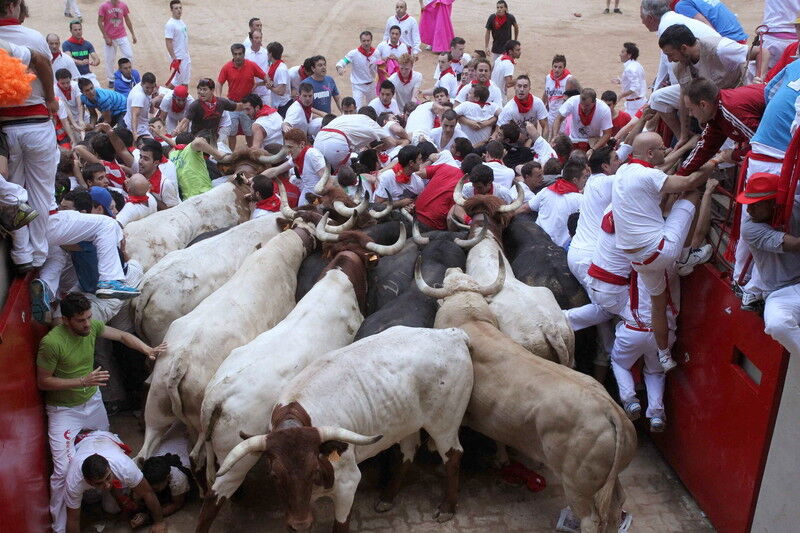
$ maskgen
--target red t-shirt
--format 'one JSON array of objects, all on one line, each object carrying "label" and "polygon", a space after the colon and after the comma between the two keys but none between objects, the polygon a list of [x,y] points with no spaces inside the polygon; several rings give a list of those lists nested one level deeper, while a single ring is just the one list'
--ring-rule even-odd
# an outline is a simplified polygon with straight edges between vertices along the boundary
[{"label": "red t-shirt", "polygon": [[439,230],[447,230],[446,218],[450,208],[454,205],[453,192],[458,181],[463,177],[463,173],[460,169],[447,164],[440,164],[427,166],[426,173],[430,180],[428,184],[415,200],[415,212],[420,221],[431,228]]},{"label": "red t-shirt", "polygon": [[618,116],[612,120],[612,136],[617,134],[621,129],[631,121],[631,116],[627,112],[623,111],[619,111]]},{"label": "red t-shirt", "polygon": [[227,82],[229,85],[227,97],[235,102],[239,102],[245,96],[251,93],[255,84],[254,78],[257,77],[262,79],[266,77],[266,74],[255,62],[245,59],[243,64],[240,68],[236,68],[232,60],[223,66],[219,73],[218,80],[220,84]]}]

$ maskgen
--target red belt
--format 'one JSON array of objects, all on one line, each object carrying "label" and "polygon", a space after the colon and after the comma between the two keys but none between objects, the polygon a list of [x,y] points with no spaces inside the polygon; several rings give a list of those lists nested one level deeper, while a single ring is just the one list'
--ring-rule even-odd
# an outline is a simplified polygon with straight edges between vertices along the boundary
[{"label": "red belt", "polygon": [[625,277],[609,272],[593,263],[589,267],[587,274],[590,276],[601,281],[614,285],[625,286],[629,284],[629,278]]},{"label": "red belt", "polygon": [[348,145],[351,149],[352,151],[352,145],[347,136],[344,132],[338,129],[328,128],[323,128],[319,131],[326,132],[332,132],[337,133],[344,137],[344,138]]},{"label": "red belt", "polygon": [[349,139],[346,134],[342,131],[337,129],[329,128],[323,128],[319,131],[339,133],[345,140],[348,146],[348,152],[342,160],[332,169],[334,173],[338,173],[338,169],[342,167],[348,163],[350,159],[350,154],[353,150],[352,144],[350,143]]},{"label": "red belt", "polygon": [[632,262],[633,265],[648,265],[656,260],[664,246],[665,240],[662,238],[657,248],[657,251],[643,261],[641,262]]}]

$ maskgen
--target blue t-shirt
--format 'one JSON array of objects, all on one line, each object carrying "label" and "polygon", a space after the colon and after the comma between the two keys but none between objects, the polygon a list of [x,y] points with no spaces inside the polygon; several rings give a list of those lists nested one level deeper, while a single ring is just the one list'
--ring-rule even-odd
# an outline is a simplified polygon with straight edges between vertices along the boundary
[{"label": "blue t-shirt", "polygon": [[126,80],[123,75],[119,70],[115,71],[114,76],[114,90],[119,93],[124,95],[126,98],[131,89],[142,80],[138,70],[132,68],[130,80]]},{"label": "blue t-shirt", "polygon": [[110,110],[112,117],[127,112],[127,100],[125,96],[117,92],[108,89],[96,88],[96,101],[90,101],[85,95],[81,94],[81,100],[85,107],[96,109],[101,112]]},{"label": "blue t-shirt", "polygon": [[758,128],[751,140],[751,144],[757,143],[783,151],[787,150],[791,137],[791,125],[796,115],[795,103],[800,95],[800,61],[793,61],[782,70],[765,86],[765,97],[767,104],[762,118]]},{"label": "blue t-shirt", "polygon": [[[73,59],[80,60],[89,59],[89,54],[96,52],[93,46],[89,41],[84,40],[83,44],[79,45],[69,41],[70,40],[65,40],[62,44],[62,51],[71,53]],[[86,64],[81,65],[75,64],[80,74],[90,74],[90,65]]]},{"label": "blue t-shirt", "polygon": [[748,37],[735,14],[719,0],[680,0],[675,7],[673,11],[693,19],[698,13],[705,17],[711,24],[714,29],[722,36],[735,41],[745,41]]},{"label": "blue t-shirt", "polygon": [[327,113],[331,113],[331,100],[333,96],[338,96],[339,92],[334,80],[329,76],[325,76],[322,81],[318,81],[311,77],[304,79],[301,83],[310,83],[314,89],[314,95],[313,106],[314,108]]}]

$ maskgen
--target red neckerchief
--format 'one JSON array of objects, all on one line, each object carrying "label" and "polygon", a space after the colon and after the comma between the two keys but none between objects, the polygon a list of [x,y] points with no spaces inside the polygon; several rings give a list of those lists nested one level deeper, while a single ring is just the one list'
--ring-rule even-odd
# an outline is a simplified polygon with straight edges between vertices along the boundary
[{"label": "red neckerchief", "polygon": [[651,163],[635,158],[631,157],[628,161],[629,164],[639,164],[645,167],[649,168],[653,168],[653,166]]},{"label": "red neckerchief", "polygon": [[263,105],[256,114],[254,118],[254,120],[261,117],[268,116],[272,114],[277,112],[278,111],[274,108],[268,105]]},{"label": "red neckerchief", "polygon": [[440,79],[445,75],[449,73],[453,75],[454,76],[456,76],[455,72],[453,71],[452,67],[449,66],[448,68],[443,71],[440,72],[440,76],[439,77]]},{"label": "red neckerchief", "polygon": [[59,51],[52,54],[52,58],[51,63],[55,61],[61,54],[61,52]]},{"label": "red neckerchief", "polygon": [[300,66],[298,70],[299,75],[301,80],[305,79],[305,78],[309,77],[303,66]]},{"label": "red neckerchief", "polygon": [[410,182],[411,176],[404,173],[403,168],[401,164],[398,163],[392,167],[392,170],[395,174],[395,181],[402,184],[406,184]]},{"label": "red neckerchief", "polygon": [[313,104],[308,106],[303,105],[301,101],[299,99],[295,100],[299,103],[305,114],[307,122],[311,120],[312,110]]},{"label": "red neckerchief", "polygon": [[441,127],[441,123],[440,119],[438,115],[435,115],[434,118],[433,124],[433,128],[436,128]]},{"label": "red neckerchief", "polygon": [[[486,88],[490,87],[491,81],[489,80],[487,80],[487,82],[483,84]],[[479,81],[476,79],[471,82],[471,84],[475,85],[479,84]]]},{"label": "red neckerchief", "polygon": [[673,10],[673,12],[676,5],[677,5],[680,0],[671,0],[670,5],[670,10]]},{"label": "red neckerchief", "polygon": [[474,102],[482,108],[490,104],[490,102]]},{"label": "red neckerchief", "polygon": [[529,112],[532,108],[534,100],[533,99],[533,95],[529,94],[526,100],[521,100],[515,95],[514,100],[516,103],[520,114],[524,115]]},{"label": "red neckerchief", "polygon": [[211,101],[206,101],[200,100],[201,108],[203,112],[203,119],[206,120],[218,117],[220,115],[217,111],[217,98],[213,95]]},{"label": "red neckerchief", "polygon": [[155,194],[160,194],[161,192],[162,179],[162,175],[159,167],[157,165],[152,175],[148,179],[151,185],[151,191]]},{"label": "red neckerchief", "polygon": [[413,77],[413,69],[412,71],[409,75],[407,79],[404,79],[400,70],[397,71],[398,79],[405,85],[406,85],[410,82]]},{"label": "red neckerchief", "polygon": [[280,206],[281,202],[279,197],[273,193],[273,196],[256,202],[256,208],[272,212],[277,212],[280,210]]},{"label": "red neckerchief", "polygon": [[561,83],[565,78],[571,74],[569,70],[565,69],[564,69],[561,76],[560,77],[556,79],[554,75],[553,70],[550,71],[549,76],[555,83],[555,87],[556,89],[560,88],[561,84]]},{"label": "red neckerchief", "polygon": [[176,102],[175,99],[174,94],[171,100],[171,111],[174,113],[180,113],[185,109],[188,98],[184,100],[184,101],[183,105],[179,107]]},{"label": "red neckerchief", "polygon": [[596,102],[589,113],[584,113],[580,104],[578,107],[578,112],[581,123],[585,126],[589,126],[592,121],[597,107]]},{"label": "red neckerchief", "polygon": [[274,75],[279,65],[283,63],[283,61],[279,59],[272,63],[269,68],[267,73],[269,77],[269,78],[274,80]]},{"label": "red neckerchief", "polygon": [[393,45],[390,41],[388,43],[390,47],[390,48],[395,49],[399,48],[403,43],[399,41],[397,45]]},{"label": "red neckerchief", "polygon": [[463,161],[464,157],[462,156],[453,154],[453,158],[458,161]]},{"label": "red neckerchief", "polygon": [[498,30],[506,23],[507,19],[507,14],[502,16],[495,15],[493,26],[494,26],[494,30]]},{"label": "red neckerchief", "polygon": [[61,91],[64,96],[66,100],[71,101],[72,95],[72,90],[71,86],[68,92],[66,92],[59,86],[58,86],[60,91]]},{"label": "red neckerchief", "polygon": [[501,56],[501,60],[507,60],[512,62],[512,64],[516,64],[516,60],[509,55],[507,54],[505,54]]},{"label": "red neckerchief", "polygon": [[467,84],[461,82],[457,90],[456,91],[456,95],[458,95],[465,86]]},{"label": "red neckerchief", "polygon": [[502,161],[498,159],[489,159],[485,162],[487,163],[496,162],[502,164]]},{"label": "red neckerchief", "polygon": [[396,17],[396,19],[399,21],[397,22],[401,22],[409,18],[409,16],[407,12],[403,17],[399,18]]},{"label": "red neckerchief", "polygon": [[606,215],[604,215],[601,221],[601,229],[605,232],[611,234],[615,234],[615,228],[613,215],[613,211],[609,211]]},{"label": "red neckerchief", "polygon": [[310,145],[306,144],[301,151],[297,157],[292,159],[294,163],[297,173],[298,177],[302,175],[304,167],[304,162],[306,153],[309,149]]},{"label": "red neckerchief", "polygon": [[127,202],[135,204],[141,204],[148,205],[149,201],[149,197],[147,195],[139,196],[132,195],[128,195]]},{"label": "red neckerchief", "polygon": [[577,186],[573,183],[562,178],[558,178],[553,184],[547,188],[557,194],[562,195],[569,193],[578,193],[580,192]]},{"label": "red neckerchief", "polygon": [[386,164],[388,162],[389,158],[388,154],[385,153],[387,152],[380,152],[378,155],[380,161],[382,165]]},{"label": "red neckerchief", "polygon": [[358,49],[359,52],[363,54],[366,58],[368,58],[375,52],[375,48],[372,48],[370,52],[368,54],[367,51],[362,47],[364,46],[359,46]]},{"label": "red neckerchief", "polygon": [[67,39],[67,41],[73,44],[81,46],[85,44],[85,39],[83,38],[78,39],[73,36],[71,36],[71,37]]},{"label": "red neckerchief", "polygon": [[461,64],[461,60],[460,58],[458,59],[451,58],[450,61],[451,64]]},{"label": "red neckerchief", "polygon": [[1,19],[0,20],[0,26],[2,26],[21,25],[21,23],[18,19],[14,18],[3,18]]}]

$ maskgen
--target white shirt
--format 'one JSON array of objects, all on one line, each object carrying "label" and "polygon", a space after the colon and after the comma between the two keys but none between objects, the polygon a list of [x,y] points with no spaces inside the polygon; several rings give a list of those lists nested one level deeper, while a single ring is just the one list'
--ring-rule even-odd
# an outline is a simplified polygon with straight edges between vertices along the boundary
[{"label": "white shirt", "polygon": [[534,197],[528,204],[531,210],[538,212],[536,223],[546,231],[555,244],[562,247],[566,245],[570,237],[567,224],[570,215],[579,211],[582,198],[581,193],[558,194],[545,187],[538,193]]},{"label": "white shirt", "polygon": [[390,37],[390,28],[395,25],[399,26],[401,30],[400,41],[412,48],[414,54],[419,53],[421,41],[418,24],[415,18],[408,16],[404,21],[399,21],[394,14],[387,19],[383,40],[388,41]]},{"label": "white shirt", "polygon": [[79,509],[84,492],[92,488],[84,478],[81,470],[84,460],[91,455],[98,454],[106,459],[115,478],[122,484],[123,488],[132,488],[138,485],[143,479],[143,475],[132,459],[123,452],[118,443],[123,443],[117,435],[104,431],[94,431],[82,439],[75,448],[75,452],[69,463],[66,474],[65,491],[65,502],[68,509]]},{"label": "white shirt", "polygon": [[[124,120],[130,129],[140,135],[150,136],[148,129],[149,119],[149,113],[151,102],[151,97],[146,95],[140,82],[133,87],[128,95],[127,102],[127,111]],[[132,124],[132,107],[137,107],[141,108],[137,125]]]},{"label": "white shirt", "polygon": [[[503,94],[500,89],[495,83],[490,81],[489,90],[489,96],[486,101],[488,102],[496,104],[499,108],[503,106],[504,102]],[[469,83],[462,88],[455,97],[455,100],[460,103],[468,101],[469,92],[473,84]]]},{"label": "white shirt", "polygon": [[[495,161],[491,161],[483,163],[487,166],[492,169],[494,176],[494,183],[506,189],[511,189],[515,176],[514,170],[504,165],[503,163]],[[514,194],[514,198],[516,198],[515,193]]]},{"label": "white shirt", "polygon": [[157,203],[152,194],[147,194],[148,200],[147,204],[127,202],[119,212],[116,217],[116,220],[124,227],[129,223],[143,218],[157,211]]},{"label": "white shirt", "polygon": [[[172,207],[181,202],[177,178],[177,170],[174,163],[169,160],[167,162],[158,164],[158,169],[161,174],[161,184],[159,193],[150,192],[156,199],[161,201],[168,207]],[[138,152],[134,154],[134,159],[131,168],[132,172],[136,173],[140,172]],[[125,193],[126,198],[128,193]]]},{"label": "white shirt", "polygon": [[559,81],[559,85],[557,88],[555,82],[548,72],[545,79],[545,95],[548,100],[549,120],[552,124],[556,117],[559,109],[566,99],[564,96],[564,92],[566,87],[566,83],[572,76],[571,74],[567,75],[564,79]]},{"label": "white shirt", "polygon": [[[491,194],[503,200],[507,204],[509,204],[516,200],[516,191],[495,183],[494,182]],[[466,183],[463,188],[462,194],[464,198],[469,198],[474,196],[474,187],[472,183]]]},{"label": "white shirt", "polygon": [[[659,38],[667,28],[673,25],[682,24],[688,27],[696,38],[711,37],[720,37],[719,33],[715,31],[712,27],[700,21],[683,15],[674,11],[668,11],[661,17],[657,32]],[[658,88],[666,78],[672,74],[672,70],[669,66],[669,62],[665,55],[662,51],[658,72],[653,87]]]},{"label": "white shirt", "polygon": [[385,60],[392,56],[396,59],[399,59],[401,55],[405,53],[412,54],[413,52],[412,47],[402,42],[402,38],[396,47],[392,46],[389,41],[383,41],[376,46],[376,51],[380,60]]},{"label": "white shirt", "polygon": [[338,62],[335,66],[345,68],[348,63],[352,66],[350,77],[351,84],[366,84],[374,81],[377,70],[376,62],[380,59],[374,48],[368,58],[357,49],[354,49],[348,52],[343,59]]},{"label": "white shirt", "polygon": [[[276,109],[286,104],[291,98],[291,87],[288,69],[284,61],[276,69],[273,79],[274,87],[285,85],[285,91],[283,95],[279,95],[271,90],[268,90],[270,102],[270,105]],[[269,68],[269,64],[267,68],[263,68],[264,72],[268,72]]]},{"label": "white shirt", "polygon": [[436,81],[434,88],[444,87],[448,92],[448,98],[455,98],[458,91],[459,83],[457,79],[454,74],[448,72],[444,75],[439,77]]},{"label": "white shirt", "polygon": [[580,215],[577,226],[576,232],[569,247],[591,252],[595,249],[599,236],[601,222],[604,212],[611,202],[612,188],[614,177],[600,173],[591,175],[588,179],[584,188],[580,209]]},{"label": "white shirt", "polygon": [[[49,47],[42,34],[37,31],[22,25],[9,25],[7,26],[0,26],[0,38],[23,49],[26,47],[37,52],[41,53],[46,57],[52,57]],[[41,81],[37,77],[30,82],[31,88],[31,93],[25,101],[23,105],[27,106],[32,105],[44,104],[44,93]],[[28,65],[30,61],[30,52],[27,50],[18,50],[10,54],[21,59],[24,64]]]},{"label": "white shirt", "polygon": [[306,115],[302,105],[296,100],[287,110],[284,118],[284,122],[289,124],[294,128],[298,128],[308,135],[308,128],[312,121],[315,120],[315,116],[313,112],[307,120]]},{"label": "white shirt", "polygon": [[535,155],[539,163],[543,166],[552,158],[557,158],[557,155],[550,144],[542,137],[540,136],[533,144],[531,148]]},{"label": "white shirt", "polygon": [[456,124],[452,137],[448,141],[446,145],[442,145],[443,127],[438,127],[431,130],[431,139],[434,145],[441,151],[452,149],[455,139],[460,138],[469,138],[460,124]]},{"label": "white shirt", "polygon": [[[465,67],[470,62],[472,58],[469,54],[465,52],[459,60],[451,60],[450,65],[456,75],[460,75]],[[434,79],[439,79],[440,68],[438,62],[437,63],[434,72]]]},{"label": "white shirt", "polygon": [[172,110],[173,91],[171,91],[164,96],[159,106],[159,110],[166,113],[166,129],[170,132],[174,131],[180,121],[185,117],[187,108],[195,100],[192,96],[188,94],[183,110],[177,113]]},{"label": "white shirt", "polygon": [[639,164],[622,164],[619,169],[614,180],[612,192],[617,246],[623,250],[656,246],[664,236],[664,220],[660,206],[661,190],[667,178],[666,174],[659,169],[645,167]]},{"label": "white shirt", "polygon": [[[632,269],[630,259],[617,247],[615,234],[606,232],[601,227],[598,232],[596,246],[592,255],[592,263],[608,272],[624,277],[628,277]],[[591,277],[587,277],[588,285],[597,288],[599,283],[603,283],[606,289],[610,287],[604,283]],[[608,206],[603,212],[601,219],[609,212],[612,211],[612,206]],[[621,290],[627,291],[627,286],[621,286]]]},{"label": "white shirt", "polygon": [[501,111],[497,123],[498,127],[511,122],[515,122],[523,131],[525,127],[524,123],[528,121],[538,125],[539,121],[547,119],[548,113],[544,103],[540,98],[532,95],[533,99],[533,104],[528,112],[524,114],[519,111],[519,107],[516,101],[512,98],[507,102]]},{"label": "white shirt", "polygon": [[283,119],[277,111],[269,115],[259,117],[254,120],[253,125],[259,125],[265,132],[261,148],[265,148],[269,144],[283,144],[283,130],[282,132]]},{"label": "white shirt", "polygon": [[764,0],[764,9],[763,24],[769,27],[770,32],[794,33],[794,26],[793,22],[800,13],[800,0]]},{"label": "white shirt", "polygon": [[[262,47],[254,51],[251,46],[247,46],[245,53],[245,58],[254,62],[266,73],[269,67],[268,58],[268,53],[265,48]],[[261,97],[264,104],[270,105],[270,91],[264,86],[258,86],[258,85],[253,88],[253,92]],[[262,79],[256,79],[256,83],[261,83]]]},{"label": "white shirt", "polygon": [[[74,122],[83,121],[83,117],[79,114],[80,98],[81,93],[76,82],[71,80],[70,85],[70,90],[65,94],[56,82],[54,86],[54,91],[56,95],[68,108],[70,116]],[[66,98],[68,94],[70,97]]]},{"label": "white shirt", "polygon": [[419,105],[408,115],[406,122],[406,130],[411,137],[416,132],[421,132],[430,137],[431,131],[433,127],[435,116],[432,110],[433,102],[425,102]]},{"label": "white shirt", "polygon": [[69,70],[73,81],[77,81],[80,75],[74,60],[70,55],[60,52],[56,59],[52,60],[52,68],[54,79],[57,71],[63,68]]},{"label": "white shirt", "polygon": [[[471,120],[480,121],[488,119],[496,114],[498,110],[498,106],[492,103],[482,106],[474,102],[467,101],[462,103],[455,107],[455,111],[459,116],[463,116]],[[463,127],[462,131],[464,135],[474,146],[486,140],[490,137],[492,128],[490,125],[476,130],[470,127]]]},{"label": "white shirt", "polygon": [[596,100],[594,113],[588,126],[583,125],[579,116],[580,95],[576,95],[571,97],[560,107],[559,112],[562,117],[571,117],[572,123],[570,133],[570,138],[574,143],[579,142],[588,142],[590,138],[602,137],[604,131],[612,128],[612,114],[609,106],[599,99]]},{"label": "white shirt", "polygon": [[185,59],[189,59],[188,44],[188,29],[183,20],[172,18],[170,18],[165,25],[164,37],[172,40],[173,51],[175,58],[183,60]]},{"label": "white shirt", "polygon": [[632,95],[625,97],[628,99],[645,98],[647,93],[647,83],[644,70],[641,64],[636,60],[630,59],[624,63],[623,71],[620,80],[621,92],[633,91]]},{"label": "white shirt", "polygon": [[368,105],[374,109],[379,117],[380,113],[389,112],[399,116],[400,112],[396,98],[392,99],[390,104],[388,107],[383,104],[378,97],[377,97],[370,101]]},{"label": "white shirt", "polygon": [[319,141],[334,138],[343,140],[341,135],[332,131],[324,131],[324,129],[339,130],[346,134],[352,150],[356,150],[371,142],[379,140],[387,136],[385,131],[374,121],[369,116],[358,114],[351,115],[342,115],[333,120],[316,136],[315,141]]},{"label": "white shirt", "polygon": [[412,71],[411,78],[407,84],[400,81],[399,71],[392,74],[388,79],[390,81],[394,84],[396,92],[395,95],[395,100],[399,109],[401,110],[405,109],[405,104],[415,101],[416,94],[422,82],[423,78],[422,74],[416,71]]},{"label": "white shirt", "polygon": [[299,90],[299,86],[302,81],[300,75],[300,71],[301,65],[291,67],[287,69],[290,85],[291,91],[295,93]]},{"label": "white shirt", "polygon": [[305,204],[305,193],[312,191],[314,187],[320,179],[320,172],[325,168],[326,162],[322,153],[311,146],[306,152],[304,158],[302,174],[298,177],[296,176],[296,168],[293,161],[292,165],[295,169],[291,174],[290,182],[297,186],[300,190],[300,205]]},{"label": "white shirt", "polygon": [[502,55],[495,60],[493,70],[492,68],[491,81],[500,89],[505,101],[505,97],[507,94],[506,81],[505,77],[509,76],[513,77],[515,64],[510,59],[503,59]]},{"label": "white shirt", "polygon": [[420,194],[425,187],[425,182],[416,174],[412,174],[409,182],[404,184],[397,182],[395,173],[391,168],[381,173],[378,178],[378,182],[374,194],[375,197],[388,198],[390,197],[394,200],[410,196],[415,197]]}]

